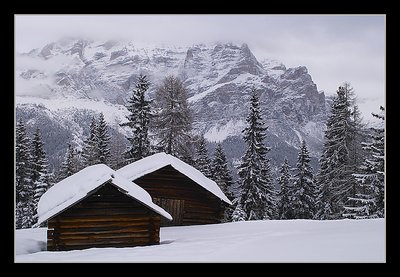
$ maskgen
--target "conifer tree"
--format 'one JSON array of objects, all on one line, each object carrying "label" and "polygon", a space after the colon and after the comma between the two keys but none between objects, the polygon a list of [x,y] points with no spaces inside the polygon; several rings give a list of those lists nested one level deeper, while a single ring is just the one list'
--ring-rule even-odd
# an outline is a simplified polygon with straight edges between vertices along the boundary
[{"label": "conifer tree", "polygon": [[325,140],[322,155],[320,161],[320,170],[318,174],[318,186],[319,194],[317,200],[317,212],[314,218],[321,219],[338,219],[343,218],[344,208],[348,198],[355,195],[354,161],[360,159],[352,156],[355,152],[351,151],[354,145],[354,122],[351,117],[351,111],[354,104],[351,99],[352,91],[351,87],[347,83],[339,88],[332,104],[331,113],[327,121],[327,127],[325,133]]},{"label": "conifer tree", "polygon": [[[343,216],[347,218],[358,219],[373,218],[384,217],[384,125],[383,123],[378,127],[374,127],[370,128],[371,133],[368,137],[368,141],[362,143],[363,148],[366,152],[366,156],[357,173],[353,174],[357,181],[356,192],[355,196],[349,198]],[[372,115],[384,121],[384,108],[380,106],[381,112],[380,114],[374,114]]]},{"label": "conifer tree", "polygon": [[35,206],[34,213],[35,217],[34,220],[36,224],[37,218],[37,205],[41,197],[46,191],[50,186],[50,176],[48,170],[48,162],[46,154],[44,149],[40,131],[39,128],[37,128],[32,141],[32,178],[34,189],[33,202],[34,208]]},{"label": "conifer tree", "polygon": [[182,159],[188,156],[189,147],[191,139],[192,118],[187,99],[187,90],[180,79],[174,76],[167,76],[156,90],[155,107],[155,119],[152,127],[156,138],[157,150],[162,151]]},{"label": "conifer tree", "polygon": [[16,228],[27,228],[31,227],[34,221],[33,216],[34,209],[33,202],[33,192],[32,169],[32,156],[30,151],[31,143],[27,134],[25,126],[21,119],[17,122],[16,131],[15,149],[16,181]]},{"label": "conifer tree", "polygon": [[106,123],[104,117],[103,113],[100,113],[98,122],[96,130],[98,157],[98,162],[103,164],[110,165],[111,160],[109,159],[111,158],[110,151],[109,143],[111,138],[109,134],[108,133],[108,128]]},{"label": "conifer tree", "polygon": [[80,167],[77,156],[76,149],[74,149],[71,143],[68,143],[68,148],[63,162],[61,166],[58,178],[58,182],[74,174],[78,171]]},{"label": "conifer tree", "polygon": [[315,211],[316,193],[316,187],[314,183],[314,179],[313,172],[312,168],[310,164],[310,158],[308,150],[305,141],[303,140],[298,156],[298,160],[296,166],[296,172],[293,178],[293,186],[291,203],[294,215],[293,213],[294,218],[301,219],[313,219]]},{"label": "conifer tree", "polygon": [[30,151],[31,143],[27,134],[25,126],[21,119],[20,119],[16,127],[16,138],[15,143],[16,151],[15,149],[16,167],[16,202],[23,202],[29,199],[29,194],[31,189],[32,179],[32,165],[31,167],[32,157]]},{"label": "conifer tree", "polygon": [[240,205],[246,215],[246,220],[251,220],[272,219],[276,218],[276,192],[273,186],[271,173],[270,162],[266,155],[270,149],[264,145],[266,128],[263,121],[259,103],[259,99],[254,88],[251,95],[250,111],[246,119],[247,127],[242,131],[244,135],[244,140],[247,144],[247,148],[245,153],[241,160],[238,172],[240,179]]},{"label": "conifer tree", "polygon": [[195,167],[207,177],[213,180],[213,176],[211,166],[211,162],[208,155],[207,144],[205,139],[204,136],[200,136],[197,144],[196,151],[196,155],[194,160],[195,166]]},{"label": "conifer tree", "polygon": [[279,173],[280,171],[280,176],[278,182],[280,187],[279,200],[279,204],[278,219],[294,219],[294,212],[292,204],[292,195],[293,191],[292,178],[290,173],[290,169],[287,158],[285,158],[284,162],[281,167]]},{"label": "conifer tree", "polygon": [[132,137],[127,137],[130,143],[129,149],[125,153],[126,164],[139,160],[151,154],[149,135],[150,120],[152,115],[150,105],[152,101],[146,100],[146,93],[150,86],[150,82],[148,81],[147,76],[141,74],[138,78],[135,88],[131,97],[128,101],[127,108],[130,113],[127,117],[128,121],[127,123],[121,124],[121,126],[128,126],[132,131]]},{"label": "conifer tree", "polygon": [[232,221],[245,221],[247,220],[247,216],[242,207],[241,202],[242,202],[240,198],[237,198],[233,200],[233,205],[235,208],[232,214]]},{"label": "conifer tree", "polygon": [[[233,196],[232,191],[234,183],[233,180],[232,175],[228,167],[228,164],[226,156],[220,143],[218,143],[215,151],[214,158],[212,163],[213,173],[213,179],[218,185],[229,200],[233,201]],[[223,222],[228,222],[232,221],[232,215],[234,211],[232,207],[230,206],[225,209],[224,218]]]},{"label": "conifer tree", "polygon": [[100,162],[99,157],[99,151],[98,144],[99,146],[98,137],[98,124],[95,117],[93,115],[92,120],[89,128],[89,134],[84,143],[81,156],[82,156],[82,167],[86,167],[89,166],[96,164]]}]

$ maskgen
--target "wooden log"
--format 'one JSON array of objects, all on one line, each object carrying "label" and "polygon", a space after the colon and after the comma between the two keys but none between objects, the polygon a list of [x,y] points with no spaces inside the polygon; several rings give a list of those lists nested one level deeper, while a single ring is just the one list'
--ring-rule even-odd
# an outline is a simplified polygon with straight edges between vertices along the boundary
[{"label": "wooden log", "polygon": [[61,215],[64,217],[87,216],[90,217],[90,216],[111,215],[130,215],[141,216],[149,214],[149,211],[143,208],[143,209],[134,209],[125,208],[127,209],[120,208],[114,209],[116,208],[95,208],[89,207],[91,208],[73,208],[66,211]]},{"label": "wooden log", "polygon": [[60,234],[71,235],[77,234],[78,235],[82,234],[83,235],[98,234],[119,233],[142,233],[149,232],[149,227],[146,225],[142,225],[144,226],[136,227],[137,226],[131,227],[118,227],[97,228],[99,227],[93,228],[57,228],[57,230],[52,234],[56,235]]},{"label": "wooden log", "polygon": [[117,243],[97,244],[90,245],[82,244],[68,245],[58,246],[58,248],[53,250],[63,251],[76,250],[81,250],[95,247],[98,248],[108,248],[110,247],[115,248],[132,247],[141,246],[152,245],[156,245],[160,243],[158,242],[146,241],[144,242],[137,242],[123,243],[119,242]]},{"label": "wooden log", "polygon": [[111,228],[115,227],[119,228],[126,227],[136,227],[147,226],[148,222],[148,220],[137,220],[125,221],[121,221],[115,220],[117,221],[94,221],[66,222],[67,221],[49,222],[48,224],[49,228],[65,229],[74,228]]},{"label": "wooden log", "polygon": [[121,215],[119,216],[111,216],[107,217],[103,216],[97,216],[85,217],[87,216],[79,217],[59,217],[58,216],[56,220],[53,219],[48,222],[54,222],[121,222],[126,221],[130,222],[139,221],[148,221],[153,216],[139,216]]},{"label": "wooden log", "polygon": [[93,247],[96,246],[103,246],[103,247],[111,244],[115,245],[116,244],[126,244],[134,246],[135,245],[139,243],[147,243],[151,242],[149,237],[127,238],[125,237],[121,238],[115,237],[116,238],[94,239],[89,240],[87,239],[65,239],[61,240],[56,244],[59,246],[66,246],[85,245]]},{"label": "wooden log", "polygon": [[59,234],[55,234],[53,235],[53,239],[62,241],[85,240],[93,241],[111,239],[109,240],[122,239],[147,238],[149,238],[152,236],[146,231],[144,232],[137,232],[139,233],[133,232],[126,233],[116,232],[111,232],[100,234],[65,234],[63,233]]}]

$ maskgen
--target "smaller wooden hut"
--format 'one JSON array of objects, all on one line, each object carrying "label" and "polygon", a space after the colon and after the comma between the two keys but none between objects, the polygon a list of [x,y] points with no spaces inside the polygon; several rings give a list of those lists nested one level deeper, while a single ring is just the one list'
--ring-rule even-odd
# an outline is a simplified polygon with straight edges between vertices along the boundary
[{"label": "smaller wooden hut", "polygon": [[52,186],[41,198],[38,204],[38,211],[39,219],[37,225],[47,221],[48,225],[47,238],[47,250],[72,250],[96,247],[128,247],[159,244],[160,239],[159,234],[161,217],[165,220],[172,220],[172,216],[163,209],[152,202],[150,195],[143,189],[122,177],[109,167],[103,164],[99,164],[88,167]]},{"label": "smaller wooden hut", "polygon": [[156,203],[172,215],[173,221],[161,221],[161,226],[176,226],[220,223],[223,217],[226,207],[232,204],[216,183],[212,180],[208,178],[198,170],[177,158],[171,155],[162,152],[144,158],[123,167],[116,171],[122,176],[138,185],[147,191],[152,197],[154,203]]}]

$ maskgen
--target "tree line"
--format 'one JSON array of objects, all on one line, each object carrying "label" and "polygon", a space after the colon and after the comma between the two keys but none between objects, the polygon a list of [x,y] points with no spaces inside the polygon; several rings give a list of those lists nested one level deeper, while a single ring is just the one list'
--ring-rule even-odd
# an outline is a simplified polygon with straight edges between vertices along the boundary
[{"label": "tree line", "polygon": [[[246,121],[247,125],[243,132],[243,138],[247,146],[238,168],[239,179],[235,182],[229,169],[227,159],[221,144],[217,145],[212,159],[210,159],[205,138],[192,132],[192,114],[187,101],[187,90],[180,79],[175,76],[167,76],[156,89],[154,100],[149,100],[147,94],[151,84],[145,75],[140,75],[126,106],[129,113],[126,119],[120,126],[129,130],[127,138],[128,144],[122,156],[112,155],[109,145],[111,138],[103,113],[93,117],[89,129],[89,133],[80,149],[69,144],[62,165],[57,172],[48,173],[48,163],[41,139],[40,130],[37,129],[32,140],[27,135],[25,125],[20,119],[16,128],[16,228],[30,228],[37,220],[37,204],[40,197],[51,185],[75,173],[85,167],[99,163],[120,167],[161,151],[175,156],[195,167],[210,179],[214,180],[234,205],[225,210],[224,222],[245,220],[288,219],[306,218],[311,219],[370,218],[384,217],[384,128],[371,128],[369,133],[363,125],[355,100],[353,89],[346,83],[338,89],[331,108],[331,114],[328,119],[323,151],[320,161],[320,171],[315,175],[310,164],[310,157],[305,140],[301,143],[296,166],[291,168],[286,158],[280,169],[279,180],[273,180],[268,152],[271,148],[266,146],[266,133],[267,127],[261,115],[260,100],[254,87],[251,92],[250,108]],[[381,113],[373,115],[384,121],[384,108]]]}]

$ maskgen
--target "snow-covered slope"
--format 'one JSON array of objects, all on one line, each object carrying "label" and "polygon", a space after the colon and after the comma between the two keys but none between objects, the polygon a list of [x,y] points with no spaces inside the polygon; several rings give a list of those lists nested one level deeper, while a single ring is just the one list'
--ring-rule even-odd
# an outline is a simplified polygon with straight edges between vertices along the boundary
[{"label": "snow-covered slope", "polygon": [[129,248],[94,248],[83,250],[46,252],[46,228],[17,230],[15,236],[16,262],[386,262],[385,241],[385,219],[369,219],[367,220],[337,220],[327,221],[305,220],[276,220],[236,222],[220,224],[190,226],[162,227],[160,231],[160,245]]},{"label": "snow-covered slope", "polygon": [[[137,76],[141,73],[147,74],[151,83],[148,96],[152,99],[156,87],[165,76],[172,74],[177,75],[183,80],[189,91],[189,102],[194,114],[194,130],[198,133],[203,133],[209,142],[222,142],[224,148],[238,149],[227,156],[232,160],[236,160],[243,154],[238,151],[244,147],[240,138],[246,116],[250,91],[253,86],[260,95],[263,114],[269,128],[268,139],[269,146],[273,147],[270,155],[276,158],[272,163],[279,166],[285,156],[294,162],[301,139],[306,139],[312,156],[318,157],[321,149],[326,113],[326,103],[324,93],[318,91],[306,67],[287,68],[278,61],[265,59],[258,61],[246,44],[236,45],[230,43],[205,45],[201,44],[188,47],[164,46],[139,46],[132,42],[104,41],[93,41],[78,39],[64,39],[16,56],[15,89],[17,109],[17,119],[32,120],[28,125],[28,130],[36,126],[55,125],[54,133],[62,137],[61,141],[75,141],[78,145],[86,133],[90,117],[101,111],[105,114],[106,120],[117,133],[124,135],[124,130],[120,128],[118,123],[124,121],[127,111],[123,105],[130,95]],[[57,145],[47,147],[51,163],[59,163],[66,146],[62,149]],[[52,141],[45,138],[45,146],[54,142],[54,136]]]}]

